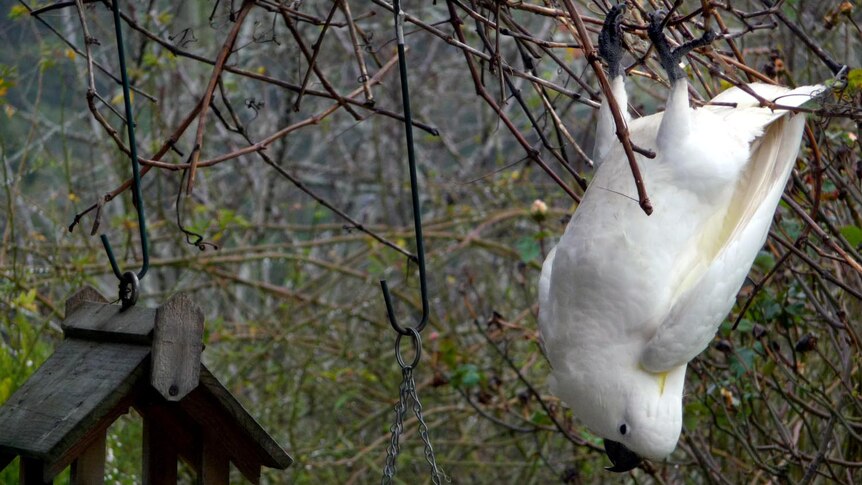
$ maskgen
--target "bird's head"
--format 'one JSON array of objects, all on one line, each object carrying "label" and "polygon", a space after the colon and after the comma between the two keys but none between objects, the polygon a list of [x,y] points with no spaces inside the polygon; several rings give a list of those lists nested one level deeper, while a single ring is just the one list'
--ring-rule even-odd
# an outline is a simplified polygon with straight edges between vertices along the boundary
[{"label": "bird's head", "polygon": [[581,388],[576,399],[566,400],[580,420],[595,433],[605,439],[605,449],[613,465],[607,470],[621,472],[631,470],[639,464],[642,458],[657,461],[663,460],[674,451],[680,434],[682,422],[682,393],[684,381],[685,367],[681,367],[664,374],[654,374],[639,369],[636,373],[614,372],[603,373],[602,382],[597,381],[587,388]]},{"label": "bird's head", "polygon": [[658,461],[662,460],[672,453],[676,446],[680,434],[682,422],[682,395],[685,367],[681,367],[664,374],[655,374],[640,370],[626,383],[622,382],[621,405],[615,406],[617,414],[608,414],[606,420],[603,424],[606,451],[613,464],[609,471],[628,471],[637,466],[643,458]]},{"label": "bird's head", "polygon": [[606,452],[613,465],[607,470],[619,472],[631,470],[639,464],[643,458],[658,461],[662,460],[672,453],[676,446],[681,430],[682,412],[681,395],[677,394],[676,399],[665,398],[666,395],[631,393],[626,401],[623,411],[615,416],[609,415],[607,425],[616,425],[612,432],[603,434]]}]

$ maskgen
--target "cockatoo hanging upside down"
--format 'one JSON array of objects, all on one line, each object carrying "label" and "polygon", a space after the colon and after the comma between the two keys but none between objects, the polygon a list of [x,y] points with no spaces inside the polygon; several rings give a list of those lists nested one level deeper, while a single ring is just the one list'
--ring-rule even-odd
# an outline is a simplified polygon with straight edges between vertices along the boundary
[{"label": "cockatoo hanging upside down", "polygon": [[[655,212],[649,217],[638,207],[636,190],[622,145],[616,141],[614,122],[606,100],[600,107],[594,155],[599,168],[561,239],[544,262],[539,285],[539,326],[544,349],[552,367],[551,389],[591,431],[604,438],[613,471],[630,471],[644,458],[661,461],[674,450],[681,431],[683,386],[687,363],[707,347],[729,310],[768,232],[771,220],[797,156],[805,122],[803,115],[762,107],[757,99],[738,88],[727,89],[702,108],[690,109],[687,80],[679,61],[694,48],[705,46],[714,39],[712,32],[672,50],[662,30],[662,15],[651,15],[648,33],[672,84],[665,112],[627,121],[632,143],[656,151],[655,159],[637,158]],[[610,11],[599,38],[599,53],[608,62],[614,97],[624,110],[627,104],[621,61],[623,51],[620,23],[625,8],[621,4]],[[793,89],[752,83],[748,87],[762,97],[783,106],[796,107],[811,99],[820,86]]]}]

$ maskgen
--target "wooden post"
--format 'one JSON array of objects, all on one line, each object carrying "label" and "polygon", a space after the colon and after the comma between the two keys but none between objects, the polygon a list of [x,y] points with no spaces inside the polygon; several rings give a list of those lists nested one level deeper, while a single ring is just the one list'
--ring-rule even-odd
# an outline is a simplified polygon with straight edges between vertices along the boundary
[{"label": "wooden post", "polygon": [[225,449],[219,442],[218,436],[211,432],[204,432],[202,437],[200,473],[198,479],[198,485],[229,485],[230,461]]},{"label": "wooden post", "polygon": [[153,387],[168,401],[179,401],[197,387],[199,380],[204,322],[203,311],[185,294],[180,293],[174,296],[158,309],[156,313],[153,343],[151,381]]},{"label": "wooden post", "polygon": [[178,454],[169,435],[169,431],[160,425],[159,421],[148,415],[144,415],[143,436],[142,463],[143,485],[177,485],[177,468]]},{"label": "wooden post", "polygon": [[22,457],[20,459],[19,478],[19,485],[46,485],[53,484],[53,480],[51,479],[46,480],[44,476],[46,467],[44,461],[32,458]]},{"label": "wooden post", "polygon": [[106,431],[102,431],[95,439],[73,462],[71,466],[71,485],[103,485],[105,473],[106,439]]}]

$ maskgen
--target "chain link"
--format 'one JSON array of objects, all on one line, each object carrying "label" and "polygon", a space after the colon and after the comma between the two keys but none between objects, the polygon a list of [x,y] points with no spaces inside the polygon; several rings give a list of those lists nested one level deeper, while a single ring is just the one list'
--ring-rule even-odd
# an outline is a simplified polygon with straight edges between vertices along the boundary
[{"label": "chain link", "polygon": [[413,377],[413,368],[409,366],[402,366],[402,381],[399,387],[399,400],[395,407],[395,423],[390,427],[391,435],[390,443],[387,449],[387,455],[381,485],[390,485],[396,473],[396,460],[400,450],[400,436],[404,431],[403,420],[408,408],[408,402],[412,401],[411,408],[419,423],[419,434],[424,444],[424,454],[431,470],[431,482],[435,485],[440,485],[444,482],[451,483],[449,477],[439,469],[429,435],[429,430],[422,413],[422,406],[416,388],[415,381]]},{"label": "chain link", "polygon": [[396,472],[396,458],[400,451],[399,439],[403,429],[403,419],[406,412],[407,400],[409,396],[406,382],[408,378],[412,380],[412,368],[406,368],[402,370],[402,381],[399,387],[399,400],[395,407],[395,421],[390,428],[391,436],[390,443],[387,449],[387,455],[381,485],[390,485]]},{"label": "chain link", "polygon": [[412,374],[412,369],[404,371],[404,380],[408,381],[407,388],[413,400],[413,404],[412,409],[417,418],[419,425],[419,433],[424,445],[424,453],[431,470],[431,480],[434,485],[441,485],[441,480],[444,479],[449,482],[448,478],[438,467],[429,435],[428,428],[422,413],[422,406],[417,393],[415,383]]}]

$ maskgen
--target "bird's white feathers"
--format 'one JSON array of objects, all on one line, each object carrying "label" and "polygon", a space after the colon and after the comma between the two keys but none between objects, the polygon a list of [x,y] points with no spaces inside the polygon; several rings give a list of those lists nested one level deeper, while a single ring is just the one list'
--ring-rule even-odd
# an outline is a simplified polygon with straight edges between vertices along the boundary
[{"label": "bird's white feathers", "polygon": [[[634,144],[657,151],[656,159],[637,158],[655,210],[650,217],[641,211],[627,160],[620,144],[607,141],[607,133],[598,133],[597,161],[602,162],[558,245],[549,254],[543,266],[539,287],[539,325],[545,351],[553,368],[551,388],[594,433],[622,443],[642,456],[660,460],[674,449],[683,419],[681,401],[686,363],[706,347],[735,300],[736,295],[767,233],[772,217],[798,152],[804,118],[785,111],[760,107],[756,99],[735,87],[713,99],[717,104],[693,110],[688,107],[687,82],[677,82],[668,102],[668,111],[629,121],[630,136]],[[749,87],[761,96],[785,106],[799,106],[810,98],[817,86],[794,90],[752,83]],[[609,113],[600,114],[599,131]],[[628,433],[620,434],[620,424],[627,424]]]},{"label": "bird's white feathers", "polygon": [[[593,152],[593,160],[597,167],[607,155],[617,139],[615,123],[607,99],[603,99],[599,109],[599,117],[596,128],[595,141]],[[611,82],[612,93],[623,115],[624,119],[628,122],[630,119],[627,108],[627,94],[625,90],[624,78],[621,76],[616,76]]]}]

